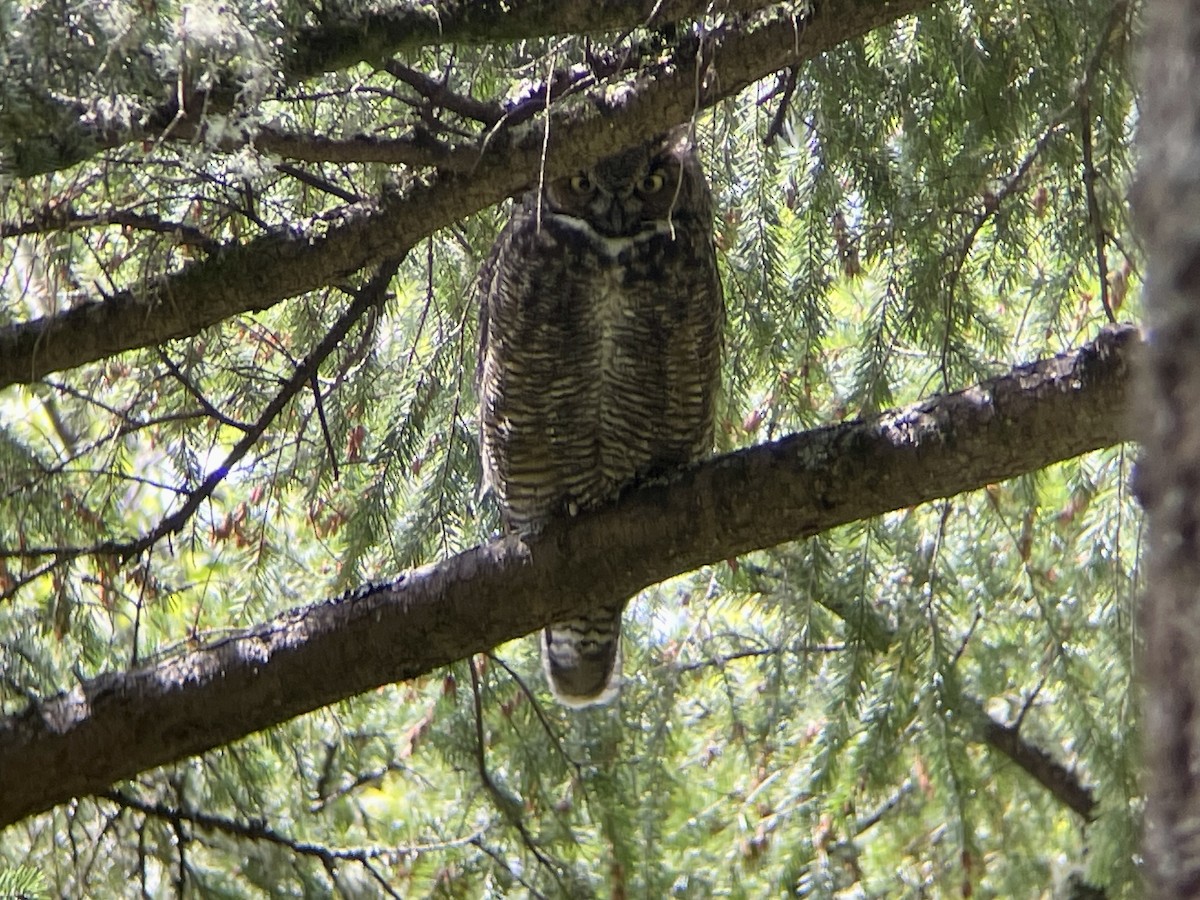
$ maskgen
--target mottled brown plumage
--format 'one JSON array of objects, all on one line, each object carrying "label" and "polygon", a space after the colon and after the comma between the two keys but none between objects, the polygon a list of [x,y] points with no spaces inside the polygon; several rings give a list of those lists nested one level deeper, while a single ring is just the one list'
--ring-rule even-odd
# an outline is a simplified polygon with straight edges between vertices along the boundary
[{"label": "mottled brown plumage", "polygon": [[[506,524],[518,531],[535,531],[555,516],[611,501],[625,485],[697,460],[711,451],[724,312],[713,239],[711,197],[696,157],[683,134],[679,132],[602,160],[589,169],[529,193],[517,207],[479,275],[480,347],[478,371],[484,486],[498,497]],[[619,630],[624,601],[597,609],[583,619],[552,625],[542,635],[543,660],[551,686],[560,701],[573,706],[605,701],[615,694],[620,672]]]}]

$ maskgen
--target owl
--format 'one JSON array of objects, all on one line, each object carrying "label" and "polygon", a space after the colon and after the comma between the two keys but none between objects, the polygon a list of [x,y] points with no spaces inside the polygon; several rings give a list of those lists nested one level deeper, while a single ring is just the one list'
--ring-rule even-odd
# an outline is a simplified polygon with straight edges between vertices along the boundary
[{"label": "owl", "polygon": [[[525,195],[499,236],[479,275],[480,342],[476,382],[480,405],[483,488],[496,496],[507,528],[522,533],[536,533],[547,521],[613,500],[624,487],[695,461],[712,451],[725,308],[715,254],[710,191],[686,132],[678,131],[607,158]],[[541,634],[542,663],[555,698],[569,706],[586,706],[615,697],[621,677],[620,625],[625,599],[595,608],[581,618],[551,625]]]}]

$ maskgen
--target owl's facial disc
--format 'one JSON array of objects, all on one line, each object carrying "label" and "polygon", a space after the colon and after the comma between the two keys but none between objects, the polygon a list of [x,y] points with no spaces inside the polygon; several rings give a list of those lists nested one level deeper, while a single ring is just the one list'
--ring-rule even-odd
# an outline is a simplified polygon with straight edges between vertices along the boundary
[{"label": "owl's facial disc", "polygon": [[548,186],[547,197],[551,210],[582,221],[605,237],[635,237],[646,232],[657,232],[671,213],[682,173],[677,160],[659,157],[646,158],[645,153],[636,150],[602,160],[592,168],[553,182]]}]

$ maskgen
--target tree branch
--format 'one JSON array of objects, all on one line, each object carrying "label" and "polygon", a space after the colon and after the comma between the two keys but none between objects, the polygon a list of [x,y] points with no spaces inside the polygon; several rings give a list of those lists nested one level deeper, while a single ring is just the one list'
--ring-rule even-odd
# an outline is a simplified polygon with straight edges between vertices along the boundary
[{"label": "tree branch", "polygon": [[830,426],[726,455],[688,470],[670,484],[653,484],[631,492],[611,507],[556,524],[532,539],[504,538],[334,600],[296,609],[238,635],[130,671],[106,673],[0,721],[0,826],[78,796],[103,791],[120,779],[212,748],[380,685],[412,678],[662,580],[711,562],[818,533],[832,527],[969,490],[1130,438],[1124,412],[1132,356],[1141,344],[1134,328],[1110,329],[1080,350],[1032,364],[959,392],[870,419]]},{"label": "tree branch", "polygon": [[664,25],[674,22],[699,19],[716,12],[726,14],[747,13],[775,5],[771,0],[635,0],[519,0],[503,4],[448,2],[415,4],[343,17],[340,13],[297,33],[296,50],[289,59],[289,72],[303,76],[344,69],[360,62],[379,64],[397,52],[435,45],[508,42],[560,35],[591,35]]},{"label": "tree branch", "polygon": [[1058,800],[1077,814],[1085,821],[1091,821],[1095,813],[1096,802],[1091,791],[1079,783],[1074,773],[1041,749],[1028,743],[1020,735],[1018,725],[1006,725],[990,717],[980,708],[977,712],[981,716],[980,723],[982,739],[990,746],[1000,752],[1044,787]]},{"label": "tree branch", "polygon": [[[549,117],[492,135],[484,152],[474,146],[452,149],[444,171],[372,205],[353,206],[317,221],[228,247],[208,259],[187,266],[152,285],[85,302],[64,313],[0,328],[0,386],[37,381],[47,374],[196,333],[233,315],[266,309],[283,300],[338,281],[361,268],[404,253],[423,238],[531,184],[542,165],[549,176],[559,175],[691,118],[699,110],[734,95],[758,79],[804,60],[929,4],[930,0],[866,0],[856,4],[826,5],[810,17],[780,16],[753,27],[729,28],[701,46],[699,58],[664,62],[622,80],[622,91],[605,82],[551,109]],[[543,160],[543,138],[547,128],[552,136],[549,159]],[[455,173],[465,158],[472,164],[469,174]]]},{"label": "tree branch", "polygon": [[[630,31],[636,28],[697,19],[714,12],[712,0],[517,0],[502,4],[445,0],[437,3],[403,3],[387,9],[327,5],[319,14],[319,22],[279,34],[277,39],[289,48],[282,61],[282,77],[290,83],[353,67],[362,62],[381,67],[396,53],[434,45],[498,43],[569,34],[583,35]],[[241,90],[242,75],[228,73],[209,89],[191,91],[181,98],[175,89],[181,78],[177,71],[162,75],[168,89],[159,103],[152,100],[136,124],[116,125],[90,113],[83,104],[42,91],[26,98],[26,105],[42,109],[43,131],[0,135],[0,167],[21,178],[61,170],[85,161],[102,150],[159,138],[168,132],[176,139],[195,140],[204,130],[204,115],[232,111]],[[769,0],[722,0],[717,13],[748,13],[773,5]]]}]

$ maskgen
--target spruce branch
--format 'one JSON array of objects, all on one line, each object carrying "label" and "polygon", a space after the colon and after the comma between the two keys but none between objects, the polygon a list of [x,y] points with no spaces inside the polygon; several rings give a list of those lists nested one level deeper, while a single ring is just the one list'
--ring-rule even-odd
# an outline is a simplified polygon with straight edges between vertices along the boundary
[{"label": "spruce branch", "polygon": [[[380,304],[400,264],[399,258],[388,262],[370,281],[356,292],[352,302],[318,344],[295,369],[253,424],[239,427],[244,433],[224,459],[195,489],[183,493],[183,503],[147,532],[129,540],[111,540],[87,547],[25,547],[18,550],[0,550],[0,559],[6,556],[29,557],[52,555],[54,565],[62,565],[81,556],[108,556],[124,560],[134,557],[157,543],[182,531],[199,508],[254,446],[291,400],[306,387],[313,386],[319,366],[337,347],[355,324],[372,308]],[[328,442],[328,431],[322,415],[323,434]]]},{"label": "spruce branch", "polygon": [[1113,328],[1079,350],[1029,364],[960,392],[931,399],[870,419],[829,426],[728,454],[685,471],[669,483],[648,485],[625,494],[616,504],[557,524],[531,538],[506,537],[335,599],[295,609],[251,629],[128,671],[108,672],[0,720],[0,824],[7,825],[77,796],[100,792],[142,771],[207,750],[380,685],[410,679],[662,580],[697,567],[888,512],[971,490],[1131,438],[1125,413],[1132,360],[1141,345],[1135,328]]},{"label": "spruce branch", "polygon": [[[1077,775],[1052,757],[1047,751],[1028,742],[1019,733],[1025,710],[1012,725],[998,721],[986,711],[984,704],[977,697],[960,693],[962,719],[969,729],[963,736],[968,741],[986,744],[1006,757],[1041,785],[1058,801],[1076,813],[1085,821],[1091,821],[1095,815],[1096,803],[1092,791],[1081,783]],[[870,650],[881,654],[889,650],[895,634],[881,615],[861,606],[851,609],[822,600],[818,601],[840,618],[846,619],[852,615]]]}]

